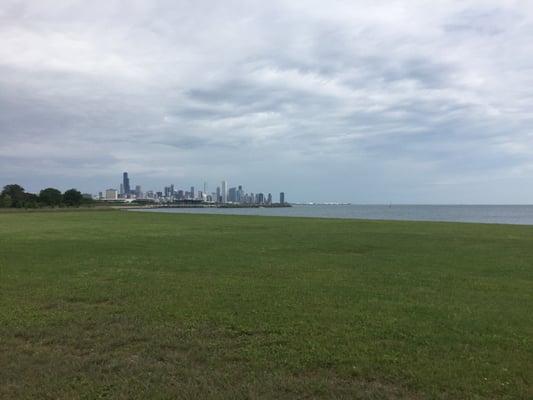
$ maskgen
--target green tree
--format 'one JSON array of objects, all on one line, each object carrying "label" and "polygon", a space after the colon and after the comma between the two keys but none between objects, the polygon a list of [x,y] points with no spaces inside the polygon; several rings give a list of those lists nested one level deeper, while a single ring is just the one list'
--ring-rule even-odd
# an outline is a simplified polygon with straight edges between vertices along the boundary
[{"label": "green tree", "polygon": [[55,206],[59,206],[63,200],[63,196],[59,190],[54,188],[48,188],[41,190],[39,194],[39,200],[42,204],[54,207]]},{"label": "green tree", "polygon": [[74,206],[78,207],[81,203],[83,199],[82,193],[75,189],[71,189],[66,191],[63,195],[63,202],[68,206]]},{"label": "green tree", "polygon": [[3,197],[7,195],[11,198],[12,203],[11,207],[15,207],[19,208],[24,206],[25,198],[25,192],[24,188],[17,184],[10,184],[5,186],[0,194]]},{"label": "green tree", "polygon": [[39,198],[36,194],[30,193],[24,193],[24,199],[22,207],[27,208],[35,208],[39,207]]},{"label": "green tree", "polygon": [[10,208],[12,205],[12,200],[10,195],[9,194],[5,194],[5,195],[0,196],[0,208]]}]

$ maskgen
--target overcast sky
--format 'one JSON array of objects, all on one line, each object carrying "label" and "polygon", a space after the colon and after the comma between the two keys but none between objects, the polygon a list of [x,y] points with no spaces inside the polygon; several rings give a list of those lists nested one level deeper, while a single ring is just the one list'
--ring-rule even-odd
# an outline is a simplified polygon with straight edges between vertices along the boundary
[{"label": "overcast sky", "polygon": [[18,182],[31,192],[51,185],[63,189],[73,187],[93,193],[119,185],[122,171],[129,171],[132,184],[159,190],[170,182],[182,187],[208,185],[211,191],[224,178],[230,186],[241,184],[249,191],[286,192],[289,201],[348,201],[362,203],[533,203],[533,2],[496,0],[462,1],[185,1],[96,1],[0,0],[0,185]]}]

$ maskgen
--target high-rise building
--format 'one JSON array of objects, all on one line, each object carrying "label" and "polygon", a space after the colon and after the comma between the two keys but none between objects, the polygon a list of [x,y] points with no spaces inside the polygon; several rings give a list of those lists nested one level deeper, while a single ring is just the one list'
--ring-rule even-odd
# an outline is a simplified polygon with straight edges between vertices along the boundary
[{"label": "high-rise building", "polygon": [[143,197],[141,187],[140,185],[136,185],[135,190],[135,194],[136,198],[141,199]]},{"label": "high-rise building", "polygon": [[234,188],[230,188],[228,192],[228,201],[231,202],[237,202],[237,188],[233,187]]},{"label": "high-rise building", "polygon": [[236,200],[238,203],[242,203],[244,200],[244,192],[242,188],[242,185],[239,185],[238,188],[236,196]]},{"label": "high-rise building", "polygon": [[266,204],[270,204],[268,205],[272,204],[272,197],[271,193],[268,193],[267,200],[266,199]]},{"label": "high-rise building", "polygon": [[105,192],[105,199],[108,200],[117,200],[118,198],[118,191],[115,189],[107,189]]},{"label": "high-rise building", "polygon": [[280,204],[284,204],[285,202],[285,194],[284,192],[280,192],[279,199]]},{"label": "high-rise building", "polygon": [[221,190],[220,187],[217,187],[216,190],[216,201],[217,203],[222,202]]},{"label": "high-rise building", "polygon": [[194,199],[195,197],[195,190],[194,186],[191,186],[190,189],[190,195],[191,199]]},{"label": "high-rise building", "polygon": [[123,175],[123,189],[124,193],[126,196],[130,194],[130,183],[128,175],[128,172],[124,172]]},{"label": "high-rise building", "polygon": [[227,183],[226,181],[222,181],[221,190],[222,203],[226,203],[227,201]]},{"label": "high-rise building", "polygon": [[120,196],[123,196],[124,194],[124,187],[123,183],[120,184],[120,188],[119,192]]}]

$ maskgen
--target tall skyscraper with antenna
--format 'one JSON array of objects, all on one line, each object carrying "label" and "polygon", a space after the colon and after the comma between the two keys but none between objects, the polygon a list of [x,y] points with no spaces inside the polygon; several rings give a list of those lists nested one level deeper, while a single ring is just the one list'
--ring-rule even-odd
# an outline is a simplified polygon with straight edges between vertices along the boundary
[{"label": "tall skyscraper with antenna", "polygon": [[123,187],[124,193],[126,196],[130,194],[130,183],[128,175],[128,172],[124,172],[123,175]]}]

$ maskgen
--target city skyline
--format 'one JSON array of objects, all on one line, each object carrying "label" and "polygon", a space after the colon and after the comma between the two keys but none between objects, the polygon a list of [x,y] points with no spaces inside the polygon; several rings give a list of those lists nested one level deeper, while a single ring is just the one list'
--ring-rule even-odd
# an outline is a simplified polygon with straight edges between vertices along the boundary
[{"label": "city skyline", "polygon": [[168,202],[188,200],[196,200],[208,203],[229,204],[255,204],[259,205],[282,204],[287,204],[285,191],[279,192],[279,200],[276,202],[271,192],[254,191],[246,192],[242,185],[238,185],[234,187],[229,187],[227,180],[222,180],[214,191],[209,192],[207,180],[203,182],[203,190],[197,190],[195,186],[190,186],[188,191],[183,189],[179,185],[171,184],[164,186],[162,190],[153,189],[143,190],[142,185],[135,184],[135,189],[131,189],[130,174],[126,171],[122,173],[122,181],[119,185],[119,188],[111,187],[101,190],[93,197],[100,200],[121,200],[125,201],[138,200],[152,200],[160,202]]}]

